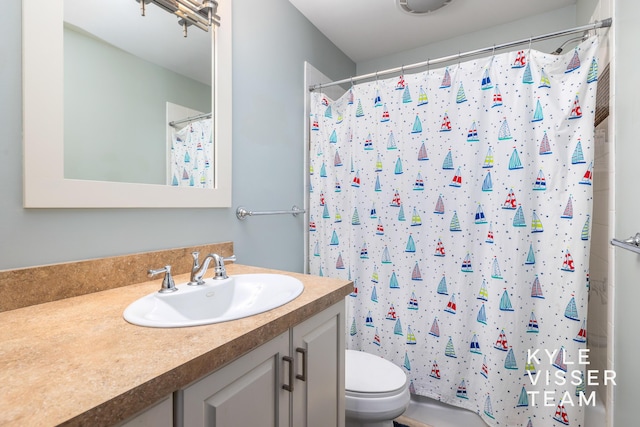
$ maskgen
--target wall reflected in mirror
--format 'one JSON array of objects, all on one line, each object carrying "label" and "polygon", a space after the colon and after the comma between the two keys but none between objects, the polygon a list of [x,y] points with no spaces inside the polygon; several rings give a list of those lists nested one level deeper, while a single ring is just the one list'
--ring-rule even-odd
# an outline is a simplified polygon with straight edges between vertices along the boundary
[{"label": "wall reflected in mirror", "polygon": [[[213,147],[211,121],[189,121],[170,126],[169,121],[178,121],[198,114],[211,112],[212,91],[211,87],[212,43],[211,33],[191,27],[186,38],[175,16],[152,5],[146,6],[146,16],[141,16],[137,0],[64,0],[64,178],[72,179],[204,187],[213,189]],[[177,150],[176,141],[182,144]]]}]

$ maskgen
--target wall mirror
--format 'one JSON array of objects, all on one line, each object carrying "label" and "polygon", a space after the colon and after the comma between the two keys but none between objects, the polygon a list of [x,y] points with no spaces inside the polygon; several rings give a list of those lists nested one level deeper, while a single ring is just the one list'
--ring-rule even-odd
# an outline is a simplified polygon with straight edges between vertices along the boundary
[{"label": "wall mirror", "polygon": [[[54,0],[45,2],[23,0],[24,207],[230,207],[231,198],[231,6],[229,1],[220,2],[216,11],[221,19],[221,26],[207,32],[191,26],[185,39],[175,16],[151,4],[146,5],[146,17],[141,17],[137,0]],[[205,159],[211,176],[207,187],[203,176],[187,179],[171,170],[171,146],[169,117],[178,120],[184,115],[202,111],[211,112],[211,156]],[[137,23],[135,44],[129,43],[131,37],[123,28]],[[152,34],[147,27],[161,27],[161,34]],[[110,89],[107,83],[121,86],[122,90]],[[94,56],[98,52],[106,53],[107,58]],[[116,3],[127,10],[116,9]],[[177,39],[178,47],[170,46]],[[80,65],[80,59],[90,59]],[[88,75],[95,80],[84,80]]]}]

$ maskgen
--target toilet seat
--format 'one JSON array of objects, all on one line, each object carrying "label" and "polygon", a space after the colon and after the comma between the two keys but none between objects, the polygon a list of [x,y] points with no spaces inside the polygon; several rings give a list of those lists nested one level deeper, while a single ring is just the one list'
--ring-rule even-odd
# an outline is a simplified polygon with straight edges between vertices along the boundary
[{"label": "toilet seat", "polygon": [[410,398],[407,375],[398,366],[382,358],[369,353],[351,350],[346,350],[345,361],[345,402],[346,418],[357,420],[362,422],[391,420],[402,414],[408,406]]},{"label": "toilet seat", "polygon": [[406,386],[407,378],[404,372],[396,365],[378,356],[366,352],[351,350],[346,350],[345,361],[345,390],[358,393],[395,394],[400,390]]}]

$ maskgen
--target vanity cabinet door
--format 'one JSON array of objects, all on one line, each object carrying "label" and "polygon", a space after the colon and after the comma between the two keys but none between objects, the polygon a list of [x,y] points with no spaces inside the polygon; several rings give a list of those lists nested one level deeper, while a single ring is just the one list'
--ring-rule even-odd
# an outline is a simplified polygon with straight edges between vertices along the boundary
[{"label": "vanity cabinet door", "polygon": [[133,417],[125,422],[118,424],[118,427],[173,427],[173,402],[172,395],[169,395],[154,405]]},{"label": "vanity cabinet door", "polygon": [[340,302],[292,328],[292,354],[296,361],[296,377],[294,385],[292,415],[293,413],[292,427],[298,427],[302,426],[311,427],[344,426],[344,385],[345,323],[344,319],[345,313],[344,302]]},{"label": "vanity cabinet door", "polygon": [[283,357],[288,356],[290,346],[289,333],[286,332],[200,380],[183,391],[183,415],[184,427],[224,427],[243,426],[286,427],[290,426],[290,393],[282,388],[283,384],[289,384],[289,369],[293,369],[292,363],[283,363]]}]

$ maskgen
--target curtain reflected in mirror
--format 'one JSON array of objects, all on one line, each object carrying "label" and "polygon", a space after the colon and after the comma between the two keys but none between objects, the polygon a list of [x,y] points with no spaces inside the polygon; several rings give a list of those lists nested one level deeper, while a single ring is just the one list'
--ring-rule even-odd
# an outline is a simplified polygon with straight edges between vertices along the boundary
[{"label": "curtain reflected in mirror", "polygon": [[213,145],[211,120],[182,122],[171,127],[169,123],[212,111],[211,66],[211,34],[194,28],[185,39],[175,17],[155,7],[147,7],[145,18],[140,15],[139,4],[134,0],[104,0],[88,2],[84,0],[65,0],[64,47],[64,178],[71,179],[203,187],[213,189]]}]

